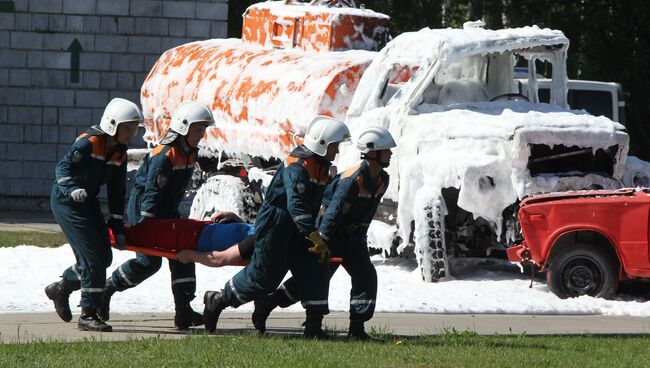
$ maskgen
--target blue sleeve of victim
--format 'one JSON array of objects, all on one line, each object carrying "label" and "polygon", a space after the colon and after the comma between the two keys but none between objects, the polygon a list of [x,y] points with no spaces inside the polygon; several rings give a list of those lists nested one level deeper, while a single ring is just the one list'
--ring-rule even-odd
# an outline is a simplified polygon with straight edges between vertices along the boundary
[{"label": "blue sleeve of victim", "polygon": [[200,235],[197,250],[200,251],[222,251],[227,249],[244,239],[246,237],[254,234],[254,228],[252,224],[237,223],[223,224],[214,223],[209,225],[204,228]]}]

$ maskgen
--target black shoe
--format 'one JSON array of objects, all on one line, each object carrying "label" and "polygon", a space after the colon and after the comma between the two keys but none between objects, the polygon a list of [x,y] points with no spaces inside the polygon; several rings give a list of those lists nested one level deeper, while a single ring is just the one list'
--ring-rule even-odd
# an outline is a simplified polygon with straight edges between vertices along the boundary
[{"label": "black shoe", "polygon": [[176,328],[183,330],[187,329],[191,326],[199,326],[204,324],[203,315],[193,310],[189,304],[184,305],[184,306],[176,308],[176,312],[174,320],[174,324]]},{"label": "black shoe", "polygon": [[369,341],[373,339],[365,332],[364,326],[364,322],[360,320],[350,320],[349,330],[347,335],[349,339],[363,341]]},{"label": "black shoe", "polygon": [[204,298],[204,303],[205,305],[203,314],[205,326],[206,331],[211,332],[209,333],[215,332],[217,323],[222,310],[229,306],[229,302],[228,302],[223,294],[223,291],[206,291]]},{"label": "black shoe", "polygon": [[78,326],[79,330],[86,331],[112,332],[112,326],[107,324],[98,317],[96,312],[94,309],[88,310],[83,309],[80,317],[78,322]]},{"label": "black shoe", "polygon": [[69,299],[70,291],[66,289],[66,285],[64,280],[53,283],[47,286],[44,290],[48,298],[54,302],[55,309],[57,314],[62,320],[66,322],[70,322],[72,318],[72,315],[69,304]]},{"label": "black shoe", "polygon": [[326,333],[322,329],[322,323],[323,315],[308,315],[304,324],[305,328],[303,336],[307,339],[327,340],[331,340],[332,336]]},{"label": "black shoe", "polygon": [[114,287],[113,289],[111,278],[107,279],[104,291],[101,296],[100,303],[97,309],[97,314],[100,319],[107,322],[110,318],[110,303],[112,295],[117,291]]},{"label": "black shoe", "polygon": [[254,301],[254,310],[251,317],[253,325],[257,331],[261,334],[265,333],[266,327],[266,322],[272,310],[276,308],[278,305],[277,301],[273,293],[264,297],[258,299]]}]

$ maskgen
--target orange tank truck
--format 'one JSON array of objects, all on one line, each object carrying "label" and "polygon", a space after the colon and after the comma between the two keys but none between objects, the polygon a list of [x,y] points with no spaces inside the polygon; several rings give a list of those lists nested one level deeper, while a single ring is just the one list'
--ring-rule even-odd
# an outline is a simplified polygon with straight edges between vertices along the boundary
[{"label": "orange tank truck", "polygon": [[316,115],[327,115],[343,120],[360,78],[380,48],[389,40],[386,15],[356,7],[352,0],[316,1],[308,3],[289,1],[269,1],[251,5],[244,14],[242,39],[215,39],[184,44],[165,52],[151,70],[141,89],[141,101],[147,128],[145,139],[150,145],[155,145],[165,135],[172,112],[184,101],[192,100],[207,104],[213,111],[217,124],[208,130],[207,135],[201,146],[203,155],[217,157],[222,152],[232,157],[282,158],[301,141],[301,136],[312,117]]}]

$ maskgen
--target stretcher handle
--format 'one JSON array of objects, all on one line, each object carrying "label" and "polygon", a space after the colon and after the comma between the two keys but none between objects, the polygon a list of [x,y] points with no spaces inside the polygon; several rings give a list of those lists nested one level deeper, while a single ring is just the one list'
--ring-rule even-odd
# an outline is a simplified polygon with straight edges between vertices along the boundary
[{"label": "stretcher handle", "polygon": [[[157,249],[158,248],[152,248],[142,247],[126,244],[124,249],[153,256],[163,257],[171,259],[175,259],[177,251]],[[112,246],[117,249],[115,243],[111,243],[111,247]]]},{"label": "stretcher handle", "polygon": [[[133,245],[126,244],[124,249],[128,250],[149,255],[154,256],[164,257],[170,259],[175,259],[177,251],[175,251],[158,249],[154,248],[141,247]],[[339,257],[332,257],[327,261],[330,263],[334,263],[339,264],[343,262],[343,259]],[[248,262],[242,262],[236,265],[245,266]],[[117,249],[114,242],[110,244]]]}]

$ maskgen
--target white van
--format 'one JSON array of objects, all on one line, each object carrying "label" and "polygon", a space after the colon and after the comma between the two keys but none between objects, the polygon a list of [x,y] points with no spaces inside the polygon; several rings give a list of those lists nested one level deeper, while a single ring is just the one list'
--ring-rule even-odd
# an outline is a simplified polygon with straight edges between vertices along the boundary
[{"label": "white van", "polygon": [[[625,125],[625,103],[623,96],[621,85],[618,83],[582,80],[568,80],[568,103],[571,109],[584,110],[595,116],[605,116],[612,120]],[[537,79],[539,102],[545,103],[549,103],[550,97],[551,79]],[[518,77],[519,89],[520,93],[524,95],[528,93],[527,82],[527,68],[515,68],[515,72]]]}]

